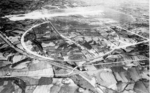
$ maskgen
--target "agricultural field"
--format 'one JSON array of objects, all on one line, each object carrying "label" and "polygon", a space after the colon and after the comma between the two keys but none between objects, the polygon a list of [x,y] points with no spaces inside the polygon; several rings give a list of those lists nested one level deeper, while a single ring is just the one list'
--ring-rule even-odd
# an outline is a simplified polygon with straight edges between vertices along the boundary
[{"label": "agricultural field", "polygon": [[0,75],[0,93],[149,93],[149,82],[150,78],[149,69],[149,0],[144,0],[140,1],[136,0],[85,0],[1,0],[0,3]]}]

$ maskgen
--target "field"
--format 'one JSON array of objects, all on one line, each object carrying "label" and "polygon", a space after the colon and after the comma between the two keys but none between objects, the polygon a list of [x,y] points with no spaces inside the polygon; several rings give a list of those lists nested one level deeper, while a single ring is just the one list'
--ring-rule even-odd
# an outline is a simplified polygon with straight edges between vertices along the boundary
[{"label": "field", "polygon": [[150,78],[149,69],[149,0],[143,0],[140,1],[136,0],[77,0],[10,0],[2,0],[0,3],[0,75],[0,93],[149,93],[149,82]]}]

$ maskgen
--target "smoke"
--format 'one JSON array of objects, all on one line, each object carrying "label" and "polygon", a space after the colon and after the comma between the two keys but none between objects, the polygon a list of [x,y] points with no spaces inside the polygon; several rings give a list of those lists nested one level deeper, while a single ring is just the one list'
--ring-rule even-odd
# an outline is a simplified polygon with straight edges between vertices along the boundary
[{"label": "smoke", "polygon": [[[37,10],[26,14],[22,14],[14,15],[4,16],[6,17],[13,21],[21,20],[30,19],[38,19],[51,18],[59,16],[77,15],[82,15],[82,16],[86,15],[93,14],[93,15],[98,13],[102,14],[106,9],[102,9],[101,5],[102,6],[108,7],[117,6],[121,6],[125,4],[125,3],[136,4],[148,4],[149,2],[149,0],[78,0],[86,4],[87,5],[93,6],[89,8],[87,7],[82,7],[72,8],[52,10],[45,9],[41,10]],[[114,16],[118,15],[118,13],[115,15]],[[111,14],[109,13],[107,14],[109,15]],[[105,12],[107,13],[107,11]],[[99,6],[96,6],[97,5]]]},{"label": "smoke", "polygon": [[81,16],[91,15],[100,14],[98,15],[102,14],[103,10],[100,6],[94,6],[92,7],[80,7],[65,9],[49,10],[46,9],[34,11],[26,14],[14,15],[4,16],[6,17],[13,21],[21,20],[30,19],[43,19],[48,18],[50,19],[54,17],[62,16],[77,15],[83,15]]},{"label": "smoke", "polygon": [[114,6],[119,6],[125,4],[123,3],[137,4],[149,4],[149,0],[79,0],[81,1],[88,5],[98,5],[111,6],[109,7]]}]

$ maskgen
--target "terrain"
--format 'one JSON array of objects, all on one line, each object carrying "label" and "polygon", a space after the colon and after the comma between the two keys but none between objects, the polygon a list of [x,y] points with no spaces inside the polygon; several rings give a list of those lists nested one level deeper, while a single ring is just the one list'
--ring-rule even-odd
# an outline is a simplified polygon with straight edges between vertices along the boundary
[{"label": "terrain", "polygon": [[138,0],[92,0],[94,1],[86,0],[12,0],[1,0],[0,3],[0,93],[149,93],[149,54],[149,4],[148,0],[136,1]]}]

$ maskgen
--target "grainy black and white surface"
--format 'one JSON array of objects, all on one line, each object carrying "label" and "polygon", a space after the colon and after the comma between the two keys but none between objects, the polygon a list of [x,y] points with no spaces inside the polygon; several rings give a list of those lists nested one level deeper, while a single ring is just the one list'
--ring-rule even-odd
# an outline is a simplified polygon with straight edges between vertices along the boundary
[{"label": "grainy black and white surface", "polygon": [[149,69],[149,0],[78,0],[1,0],[0,3],[0,93],[149,93],[149,82],[150,78]]}]

